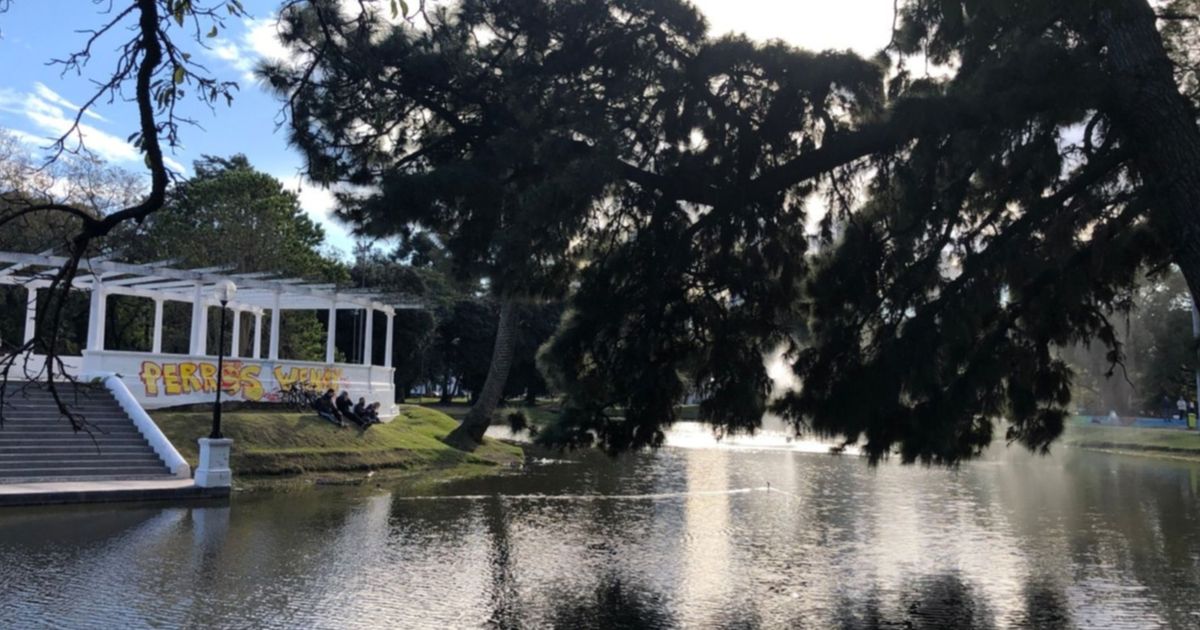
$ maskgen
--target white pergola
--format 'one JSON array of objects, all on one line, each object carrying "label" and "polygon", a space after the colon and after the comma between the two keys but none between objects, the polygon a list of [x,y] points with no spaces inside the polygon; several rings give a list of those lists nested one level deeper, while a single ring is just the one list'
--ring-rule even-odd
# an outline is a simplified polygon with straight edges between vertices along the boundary
[{"label": "white pergola", "polygon": [[[255,323],[252,348],[248,358],[261,359],[263,313],[271,312],[267,360],[279,360],[281,312],[285,310],[329,310],[325,363],[334,363],[337,309],[361,309],[366,312],[361,364],[370,365],[372,360],[373,313],[378,310],[386,315],[384,367],[392,367],[393,320],[396,310],[422,308],[411,300],[392,301],[378,292],[340,288],[332,284],[312,284],[300,279],[280,278],[269,272],[229,274],[222,268],[177,269],[172,266],[174,261],[163,261],[145,264],[124,263],[102,258],[82,260],[71,286],[76,289],[90,291],[91,297],[86,350],[104,351],[107,295],[123,295],[147,298],[154,302],[154,322],[151,353],[160,354],[162,350],[163,305],[167,300],[192,304],[189,356],[207,355],[207,307],[218,306],[216,286],[229,280],[237,285],[236,298],[227,305],[233,312],[231,358],[238,358],[242,353],[239,347],[241,313],[252,313]],[[52,279],[69,259],[48,252],[32,253],[0,252],[0,285],[19,285],[28,290],[24,333],[25,341],[33,339],[35,332],[37,292],[50,286]]]}]

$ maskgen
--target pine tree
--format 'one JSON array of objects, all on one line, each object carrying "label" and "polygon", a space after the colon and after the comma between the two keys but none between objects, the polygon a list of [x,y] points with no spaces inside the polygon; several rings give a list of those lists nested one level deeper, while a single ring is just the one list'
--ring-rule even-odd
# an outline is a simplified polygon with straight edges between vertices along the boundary
[{"label": "pine tree", "polygon": [[[904,461],[950,463],[975,455],[992,442],[996,420],[1007,419],[1006,438],[1043,450],[1061,432],[1073,374],[1053,350],[1086,339],[1106,344],[1113,362],[1123,358],[1112,317],[1125,309],[1139,270],[1176,262],[1196,295],[1199,284],[1200,137],[1192,104],[1181,90],[1192,75],[1184,62],[1174,67],[1145,0],[1055,2],[919,0],[903,3],[898,31],[878,84],[886,89],[865,116],[834,112],[829,117],[846,128],[798,137],[795,156],[725,181],[710,172],[685,189],[640,178],[669,201],[701,204],[709,209],[676,233],[645,231],[616,248],[586,272],[574,300],[576,311],[545,357],[569,397],[562,424],[548,439],[574,445],[597,438],[610,451],[656,443],[673,417],[685,376],[707,396],[704,413],[721,431],[752,430],[769,387],[751,364],[768,343],[785,333],[802,387],[774,406],[799,428],[859,443],[873,461],[897,452]],[[760,225],[737,222],[737,211],[780,191],[803,198],[812,191],[823,193],[828,213],[801,290],[773,299],[754,295],[755,282],[769,282],[777,292],[791,286],[770,276],[738,278],[738,282],[687,285],[688,273],[705,262],[745,263],[754,250],[738,243]],[[665,252],[688,250],[693,230],[710,220],[723,227],[723,248],[705,247],[672,264]],[[908,67],[922,56],[948,73],[946,78],[915,75]],[[763,203],[752,215],[760,222],[781,216],[788,203]],[[803,319],[772,318],[768,306],[796,305]],[[1195,21],[1171,21],[1183,38],[1194,36]],[[707,84],[728,85],[737,76],[727,71]],[[766,88],[781,94],[795,89],[777,82]],[[803,256],[803,248],[791,247],[786,256]],[[770,119],[747,111],[743,119]]]},{"label": "pine tree", "polygon": [[[1169,3],[1161,20],[1148,0],[911,0],[900,3],[895,41],[876,59],[705,35],[703,21],[688,4],[663,0],[466,1],[434,12],[427,26],[382,26],[379,20],[349,20],[321,1],[287,19],[291,46],[317,60],[315,70],[275,68],[265,76],[291,99],[295,138],[317,178],[375,185],[380,192],[349,204],[345,215],[385,234],[420,225],[446,237],[457,261],[492,280],[500,295],[516,295],[576,277],[569,311],[542,364],[566,397],[562,420],[544,438],[568,446],[597,441],[610,452],[659,444],[685,391],[701,392],[703,416],[724,432],[757,428],[772,386],[761,363],[765,353],[785,342],[803,387],[775,404],[797,427],[859,443],[873,461],[897,452],[904,461],[951,463],[976,454],[992,441],[997,419],[1007,419],[1007,438],[1043,450],[1061,431],[1073,373],[1054,350],[1086,339],[1106,344],[1114,361],[1123,356],[1112,318],[1127,308],[1139,270],[1177,264],[1195,295],[1200,286],[1200,131],[1196,124],[1192,0]],[[815,240],[805,230],[811,206],[825,206]],[[921,62],[940,69],[931,75],[912,71]]]},{"label": "pine tree", "polygon": [[380,13],[347,14],[340,3],[314,0],[284,14],[284,42],[315,61],[304,68],[281,65],[264,69],[264,77],[289,100],[293,143],[305,153],[309,175],[318,181],[370,185],[374,193],[344,198],[341,214],[370,235],[396,235],[425,229],[443,240],[461,275],[485,279],[502,306],[491,368],[475,407],[448,441],[465,446],[481,440],[503,389],[514,348],[518,301],[560,294],[576,270],[575,242],[595,224],[597,203],[614,179],[615,156],[646,139],[635,132],[656,113],[643,95],[663,85],[702,28],[700,18],[675,2],[620,1],[510,2],[467,0],[454,6],[433,8],[421,28],[405,22],[391,23]]}]

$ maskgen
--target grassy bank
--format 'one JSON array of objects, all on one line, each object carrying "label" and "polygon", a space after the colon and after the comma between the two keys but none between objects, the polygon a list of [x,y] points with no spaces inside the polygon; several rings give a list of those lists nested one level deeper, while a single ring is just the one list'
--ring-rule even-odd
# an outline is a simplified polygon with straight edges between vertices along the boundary
[{"label": "grassy bank", "polygon": [[1062,436],[1063,443],[1078,447],[1125,451],[1133,451],[1149,454],[1165,454],[1173,456],[1200,459],[1200,432],[1179,430],[1100,426],[1096,425],[1069,425]]},{"label": "grassy bank", "polygon": [[[440,471],[461,467],[466,474],[519,464],[523,457],[519,447],[490,440],[471,454],[448,447],[441,441],[458,423],[440,411],[414,406],[402,406],[400,415],[390,423],[374,426],[366,431],[350,428],[340,429],[310,413],[283,413],[267,411],[232,411],[223,413],[222,429],[225,436],[235,440],[230,463],[235,475],[287,475],[318,472],[351,472],[381,469],[411,471]],[[208,435],[211,427],[210,413],[160,411],[153,413],[153,418],[184,457],[195,467],[198,459],[197,438]]]}]

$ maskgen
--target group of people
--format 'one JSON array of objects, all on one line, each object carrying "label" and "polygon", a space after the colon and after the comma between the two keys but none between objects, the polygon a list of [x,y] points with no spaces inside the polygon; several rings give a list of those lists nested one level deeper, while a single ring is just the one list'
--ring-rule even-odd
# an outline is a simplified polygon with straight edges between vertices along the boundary
[{"label": "group of people", "polygon": [[348,392],[344,391],[334,399],[334,389],[328,389],[324,394],[313,402],[313,407],[319,416],[341,427],[348,426],[347,421],[352,422],[365,429],[372,425],[380,422],[378,411],[380,407],[379,401],[367,404],[364,397],[359,397],[357,404],[353,403]]},{"label": "group of people", "polygon": [[[1181,395],[1174,405],[1176,413],[1175,417],[1178,419],[1186,419],[1189,413],[1196,413],[1196,402],[1186,400]],[[1164,395],[1163,399],[1167,417],[1170,417],[1171,411],[1170,404],[1170,399]]]}]

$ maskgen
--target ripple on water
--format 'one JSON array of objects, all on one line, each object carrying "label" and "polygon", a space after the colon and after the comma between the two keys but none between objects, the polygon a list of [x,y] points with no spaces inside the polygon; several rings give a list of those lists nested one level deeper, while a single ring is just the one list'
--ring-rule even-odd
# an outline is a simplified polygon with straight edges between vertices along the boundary
[{"label": "ripple on water", "polygon": [[386,489],[321,488],[310,492],[237,496],[230,508],[141,506],[39,509],[0,513],[0,625],[7,627],[252,627],[260,628],[489,627],[880,627],[1189,627],[1197,625],[1194,602],[1200,600],[1200,533],[1195,469],[1074,451],[1043,460],[1012,454],[954,472],[884,465],[870,470],[858,459],[775,449],[690,447],[613,460],[582,453],[568,463],[543,462],[519,477],[457,481],[422,499]]}]

